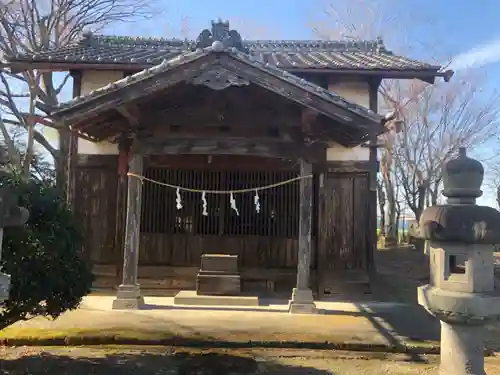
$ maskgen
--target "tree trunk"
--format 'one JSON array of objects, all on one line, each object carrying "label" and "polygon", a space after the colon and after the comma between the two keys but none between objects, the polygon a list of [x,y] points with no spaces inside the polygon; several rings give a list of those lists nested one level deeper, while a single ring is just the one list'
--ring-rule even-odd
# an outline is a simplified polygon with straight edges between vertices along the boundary
[{"label": "tree trunk", "polygon": [[396,201],[395,216],[395,226],[394,224],[395,229],[396,239],[396,243],[400,244],[400,238],[399,233],[400,227],[401,209],[400,205],[398,201]]},{"label": "tree trunk", "polygon": [[386,246],[391,246],[396,245],[397,241],[396,215],[396,198],[394,190],[394,186],[389,174],[384,179],[384,183],[387,196],[387,217],[386,222],[387,228],[385,232],[386,234]]},{"label": "tree trunk", "polygon": [[416,220],[420,220],[421,215],[425,207],[425,202],[427,190],[427,185],[425,183],[418,185],[418,204],[417,209],[415,213],[416,217]]},{"label": "tree trunk", "polygon": [[430,205],[433,206],[438,204],[439,192],[439,190],[441,179],[437,180],[439,181],[435,181],[432,188],[429,187],[429,193],[431,197]]},{"label": "tree trunk", "polygon": [[379,232],[379,236],[381,237],[385,237],[385,215],[386,215],[385,211],[386,197],[384,191],[383,184],[379,181],[377,181],[377,187],[378,199],[380,215]]},{"label": "tree trunk", "polygon": [[27,179],[30,175],[30,169],[33,158],[34,152],[34,138],[35,122],[33,118],[35,111],[35,100],[33,90],[30,90],[29,118],[28,121],[27,143],[23,167],[23,176]]},{"label": "tree trunk", "polygon": [[[425,207],[425,201],[427,193],[428,188],[428,184],[424,182],[418,186],[418,203],[414,211],[416,220],[419,221]],[[414,238],[412,238],[412,243],[417,251],[424,252],[425,248],[425,240]]]}]

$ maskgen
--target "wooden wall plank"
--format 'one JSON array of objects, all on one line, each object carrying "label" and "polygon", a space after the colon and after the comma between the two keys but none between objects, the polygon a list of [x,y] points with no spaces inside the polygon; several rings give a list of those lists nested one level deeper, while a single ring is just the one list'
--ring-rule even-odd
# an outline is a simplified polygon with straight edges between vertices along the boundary
[{"label": "wooden wall plank", "polygon": [[116,165],[114,169],[100,168],[86,168],[78,167],[76,171],[75,210],[77,222],[81,223],[81,229],[84,240],[82,251],[87,260],[93,262],[104,262],[113,261],[114,257],[114,241],[116,214],[116,198],[117,180]]},{"label": "wooden wall plank", "polygon": [[[180,290],[195,290],[196,286],[196,278],[199,268],[195,266],[160,266],[156,265],[144,266],[139,266],[138,280],[141,286],[141,290],[147,294],[168,295],[173,295]],[[240,269],[242,281],[242,290],[250,292],[275,292],[288,297],[291,293],[292,289],[296,282],[296,270],[292,268],[286,268],[270,267],[266,268],[252,267],[246,267]],[[96,277],[94,284],[94,288],[101,288],[110,289],[116,287],[115,282],[115,274],[114,265],[110,264],[95,264],[93,268],[93,272]],[[316,270],[311,270],[311,280],[314,285],[316,282]]]},{"label": "wooden wall plank", "polygon": [[[289,238],[270,238],[263,236],[231,236],[205,235],[201,236],[189,234],[141,233],[140,242],[140,253],[139,264],[144,265],[199,266],[202,253],[221,253],[238,255],[241,267],[280,267],[294,269],[297,265],[297,239]],[[286,253],[286,259],[282,255]]]},{"label": "wooden wall plank", "polygon": [[343,282],[365,282],[369,266],[369,259],[368,255],[371,250],[369,219],[369,182],[367,173],[325,173],[323,182],[324,186],[319,191],[317,247],[318,275],[319,291],[320,295],[323,290]]}]

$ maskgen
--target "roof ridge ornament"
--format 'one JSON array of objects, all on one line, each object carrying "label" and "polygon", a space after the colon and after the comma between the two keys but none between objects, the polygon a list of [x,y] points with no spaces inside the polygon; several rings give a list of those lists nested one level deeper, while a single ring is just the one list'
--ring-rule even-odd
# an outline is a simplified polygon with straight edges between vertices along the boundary
[{"label": "roof ridge ornament", "polygon": [[81,35],[77,43],[80,45],[86,46],[90,46],[95,38],[95,36],[93,30],[89,27],[84,27],[81,31]]},{"label": "roof ridge ornament", "polygon": [[231,30],[229,25],[229,21],[222,21],[220,18],[216,21],[211,21],[211,30],[207,29],[202,30],[197,39],[195,48],[198,49],[199,48],[203,49],[212,46],[216,42],[220,42],[224,47],[224,49],[235,48],[240,51],[247,53],[249,52],[247,48],[243,46],[241,35],[235,30]]},{"label": "roof ridge ornament", "polygon": [[376,51],[377,53],[386,52],[390,52],[386,49],[382,36],[377,36],[376,39]]}]

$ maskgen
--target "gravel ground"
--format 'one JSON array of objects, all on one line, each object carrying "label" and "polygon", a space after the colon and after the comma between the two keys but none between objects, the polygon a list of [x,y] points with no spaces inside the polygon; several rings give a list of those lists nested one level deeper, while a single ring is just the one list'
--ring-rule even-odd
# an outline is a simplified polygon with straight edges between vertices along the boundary
[{"label": "gravel ground", "polygon": [[[0,348],[0,375],[27,375],[50,374],[93,375],[124,374],[151,375],[155,374],[188,375],[250,375],[254,374],[295,375],[329,375],[333,374],[354,375],[394,375],[398,374],[412,375],[437,374],[438,356],[426,356],[419,358],[409,358],[404,355],[393,355],[381,353],[358,353],[334,351],[278,350],[196,350],[177,348],[148,348],[136,349],[123,347],[33,348]],[[487,371],[489,375],[500,375],[500,358],[487,358]]]}]

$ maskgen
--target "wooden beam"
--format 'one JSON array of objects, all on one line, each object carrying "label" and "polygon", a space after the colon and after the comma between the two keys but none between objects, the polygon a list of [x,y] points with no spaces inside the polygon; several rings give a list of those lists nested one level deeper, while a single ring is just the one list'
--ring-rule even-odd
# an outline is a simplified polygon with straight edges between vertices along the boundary
[{"label": "wooden beam", "polygon": [[300,152],[300,147],[294,142],[285,142],[278,139],[234,137],[220,137],[206,138],[182,136],[184,137],[171,137],[157,141],[153,140],[141,140],[137,146],[137,150],[143,154],[147,155],[162,154],[172,155],[181,154],[199,154],[222,155],[240,155],[257,156],[279,158],[297,158]]},{"label": "wooden beam", "polygon": [[[130,131],[130,126],[128,121],[123,117],[117,117],[108,120],[110,121],[93,122],[97,120],[91,118],[87,120],[85,124],[74,129],[74,131],[87,134],[94,139],[92,141],[101,141],[120,134],[126,132]],[[82,135],[79,136],[83,137]]]},{"label": "wooden beam", "polygon": [[309,108],[305,107],[307,108],[303,108],[301,121],[302,129],[305,133],[311,133],[313,128],[313,126],[319,113],[313,109]]},{"label": "wooden beam", "polygon": [[126,105],[122,105],[117,107],[116,109],[120,115],[122,115],[128,122],[132,128],[138,128],[141,121],[141,112],[138,106],[132,104],[128,104]]},{"label": "wooden beam", "polygon": [[212,155],[209,157],[206,155],[152,155],[145,158],[145,162],[150,167],[182,169],[213,170],[214,166],[217,166],[217,170],[224,171],[233,171],[236,164],[239,171],[264,171],[268,170],[281,171],[288,171],[293,170],[298,172],[298,165],[296,160],[275,158],[258,158],[250,156],[234,156],[228,157],[225,155]]},{"label": "wooden beam", "polygon": [[370,174],[373,166],[369,161],[326,161],[322,167],[322,170],[326,173],[363,173]]},{"label": "wooden beam", "polygon": [[116,173],[117,165],[117,155],[111,155],[89,154],[78,154],[77,163],[77,168],[97,168],[103,170],[111,170]]}]

